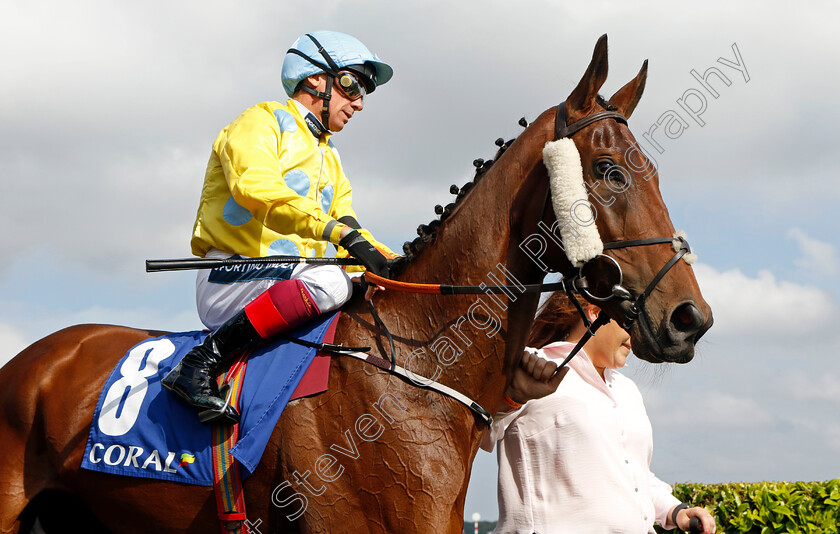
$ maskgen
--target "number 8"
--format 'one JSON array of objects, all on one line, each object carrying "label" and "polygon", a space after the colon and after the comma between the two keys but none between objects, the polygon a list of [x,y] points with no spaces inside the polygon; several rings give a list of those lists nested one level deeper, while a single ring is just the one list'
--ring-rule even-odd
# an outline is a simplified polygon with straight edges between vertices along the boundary
[{"label": "number 8", "polygon": [[[114,382],[105,396],[99,418],[99,429],[105,434],[112,436],[121,436],[128,432],[135,423],[146,394],[148,386],[146,378],[157,374],[160,362],[169,357],[175,352],[175,345],[168,339],[156,339],[138,345],[131,350],[119,370],[122,377]],[[145,366],[140,367],[145,358]]]}]

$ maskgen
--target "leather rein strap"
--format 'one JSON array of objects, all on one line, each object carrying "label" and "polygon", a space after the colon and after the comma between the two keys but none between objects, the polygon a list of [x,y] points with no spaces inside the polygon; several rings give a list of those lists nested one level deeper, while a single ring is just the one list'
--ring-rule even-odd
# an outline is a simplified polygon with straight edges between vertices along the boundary
[{"label": "leather rein strap", "polygon": [[476,286],[459,286],[439,284],[427,284],[402,282],[385,278],[367,271],[363,276],[367,282],[381,286],[387,289],[406,292],[422,294],[457,295],[470,294],[510,294],[513,289],[523,293],[550,292],[564,289],[563,282],[544,284],[540,284],[493,286],[482,285]]},{"label": "leather rein strap", "polygon": [[347,351],[340,353],[344,356],[352,357],[373,365],[383,370],[401,377],[414,386],[433,390],[445,395],[457,401],[465,406],[473,412],[480,420],[486,424],[488,428],[492,425],[493,419],[492,414],[485,409],[475,401],[467,396],[450,387],[428,378],[420,376],[392,362],[371,354]]},{"label": "leather rein strap", "polygon": [[[574,304],[582,318],[587,330],[579,341],[555,372],[559,372],[582,348],[585,343],[593,336],[599,327],[610,322],[610,317],[602,309],[594,323],[589,321],[582,307],[573,294],[579,291],[587,291],[588,285],[582,271],[567,282],[518,286],[459,286],[436,284],[425,284],[404,282],[388,279],[369,272],[364,273],[361,278],[363,288],[372,283],[392,290],[416,293],[448,295],[458,294],[507,293],[514,289],[530,293],[563,290]],[[617,298],[629,301],[622,326],[628,328],[640,314],[645,328],[650,328],[644,310],[644,301],[662,278],[690,249],[686,240],[681,237],[638,239],[612,242],[604,244],[604,250],[636,246],[681,242],[677,251],[653,279],[641,295],[634,299],[629,291],[620,285],[623,277],[617,262],[610,258],[618,266],[620,277],[619,283],[614,286],[612,295],[598,300]],[[403,368],[396,364],[393,338],[375,308],[372,299],[369,303],[374,322],[381,328],[389,342],[391,353],[386,358],[349,351],[335,351],[340,354],[353,357],[374,365],[389,372],[409,379],[412,384],[438,391],[465,405],[490,427],[493,418],[488,411],[468,397],[442,384],[423,377],[426,383],[420,384]],[[628,120],[622,114],[612,111],[599,112],[580,119],[569,126],[566,122],[565,102],[561,102],[557,108],[555,120],[555,140],[570,137],[587,126],[601,120],[610,119],[626,124]],[[549,184],[541,218],[545,217],[550,201],[551,190]]]},{"label": "leather rein strap", "polygon": [[[613,286],[611,295],[604,298],[592,297],[597,300],[602,301],[618,298],[626,303],[622,308],[625,315],[621,326],[628,331],[636,319],[640,318],[641,326],[650,333],[653,340],[659,347],[659,341],[652,334],[652,328],[644,305],[647,298],[662,278],[683,256],[691,251],[689,244],[685,238],[677,235],[673,237],[647,238],[610,242],[604,244],[604,250],[669,243],[673,245],[676,252],[654,277],[642,293],[634,298],[631,292],[622,286],[623,276],[620,265],[613,258],[603,255],[613,261],[619,271],[619,282]],[[566,359],[561,363],[556,372],[560,371],[580,349],[599,327],[608,323],[609,319],[602,309],[595,323],[590,325],[583,309],[575,299],[573,292],[584,292],[591,297],[588,291],[588,284],[583,274],[583,265],[578,274],[570,279],[566,289],[567,295],[575,304],[588,330]],[[557,107],[555,119],[555,140],[571,136],[585,127],[598,121],[606,119],[613,119],[621,123],[627,124],[627,119],[622,114],[612,111],[599,112],[582,118],[570,125],[566,123],[565,102],[561,102]],[[551,192],[549,186],[544,207],[544,218]]]}]

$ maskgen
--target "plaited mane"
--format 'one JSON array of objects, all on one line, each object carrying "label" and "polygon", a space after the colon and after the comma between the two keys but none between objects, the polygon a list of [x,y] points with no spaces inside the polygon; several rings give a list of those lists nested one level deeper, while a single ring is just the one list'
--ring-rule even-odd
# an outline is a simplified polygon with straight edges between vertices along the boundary
[{"label": "plaited mane", "polygon": [[[442,223],[446,220],[456,207],[492,166],[511,145],[517,138],[506,141],[500,137],[494,142],[498,149],[493,159],[487,160],[480,158],[474,160],[473,164],[476,170],[474,178],[460,187],[454,184],[450,186],[450,193],[456,196],[455,201],[444,206],[436,205],[433,210],[439,217],[426,224],[422,224],[417,227],[418,237],[411,241],[405,241],[402,248],[404,255],[392,268],[392,275],[399,274],[433,242]],[[598,95],[595,101],[607,111],[616,111],[616,107],[605,100],[602,96]],[[528,126],[527,120],[523,117],[519,119],[518,124],[524,128]]]},{"label": "plaited mane", "polygon": [[[487,160],[480,158],[474,160],[475,174],[473,180],[466,183],[459,188],[456,184],[450,185],[450,193],[456,196],[455,201],[444,206],[436,205],[433,210],[439,217],[428,224],[422,224],[417,227],[418,237],[411,241],[405,241],[402,248],[404,255],[392,269],[392,275],[397,274],[405,268],[427,248],[429,244],[433,243],[442,224],[475,185],[510,146],[516,138],[506,141],[502,138],[498,138],[495,142],[498,149],[493,159]],[[519,126],[527,127],[528,123],[524,117],[519,120]]]}]

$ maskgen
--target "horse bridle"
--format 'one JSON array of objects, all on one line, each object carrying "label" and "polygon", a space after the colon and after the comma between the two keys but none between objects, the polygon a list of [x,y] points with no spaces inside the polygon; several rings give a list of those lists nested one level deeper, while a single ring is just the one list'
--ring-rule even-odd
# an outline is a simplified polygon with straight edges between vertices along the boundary
[{"label": "horse bridle", "polygon": [[[629,247],[669,243],[674,247],[675,253],[671,258],[658,272],[638,297],[633,297],[632,293],[623,285],[623,272],[617,260],[605,254],[601,254],[589,260],[578,268],[578,273],[566,280],[564,275],[564,289],[584,321],[587,331],[572,351],[556,370],[560,371],[582,347],[600,326],[608,323],[610,319],[602,309],[596,321],[591,323],[574,295],[575,292],[583,294],[591,300],[605,302],[615,298],[620,300],[619,306],[624,315],[620,326],[629,331],[636,319],[640,319],[640,325],[660,350],[659,340],[654,336],[645,304],[646,300],[662,279],[678,261],[692,251],[685,237],[676,235],[672,237],[646,238],[608,242],[603,245],[604,250],[611,250]],[[610,294],[604,297],[593,295],[589,290],[589,285],[583,271],[589,263],[600,258],[605,258],[614,264],[618,272],[618,282],[612,285]],[[555,139],[570,138],[579,131],[589,125],[610,118],[627,125],[627,119],[620,113],[613,111],[603,111],[585,117],[569,125],[566,120],[565,102],[561,102],[557,108],[555,119]],[[541,219],[545,217],[550,201],[552,189],[548,186]]]},{"label": "horse bridle", "polygon": [[[634,298],[631,292],[623,286],[623,273],[616,259],[604,254],[596,256],[579,267],[578,273],[557,283],[537,284],[522,287],[514,286],[450,286],[435,284],[419,284],[393,281],[368,272],[361,276],[362,288],[366,289],[368,283],[382,284],[386,287],[402,291],[443,295],[493,293],[500,293],[520,288],[526,292],[540,292],[562,290],[567,294],[579,313],[587,330],[567,357],[556,369],[555,374],[560,371],[595,333],[598,328],[609,322],[610,318],[602,308],[595,322],[590,322],[584,310],[574,293],[582,293],[591,299],[600,302],[617,298],[623,302],[620,306],[624,313],[622,327],[628,330],[638,317],[659,349],[659,343],[653,335],[645,306],[646,299],[665,275],[690,249],[685,237],[650,238],[616,241],[604,244],[604,250],[668,243],[672,244],[677,252],[660,270],[640,295]],[[356,351],[352,348],[329,344],[319,344],[318,348],[335,354],[351,356],[372,364],[393,374],[397,374],[417,385],[404,368],[396,365],[395,343],[392,336],[377,312],[372,299],[368,303],[375,323],[384,333],[389,343],[391,353],[384,358]],[[587,264],[601,257],[608,258],[618,269],[618,282],[612,285],[611,295],[600,297],[591,293],[583,271]],[[600,120],[613,119],[626,124],[627,120],[622,114],[611,111],[599,112],[583,118],[568,126],[566,121],[564,101],[558,106],[555,125],[555,139],[568,138],[585,127]],[[462,403],[489,426],[493,425],[492,415],[472,399],[444,385],[427,378],[428,382],[421,387],[433,389]],[[545,218],[551,197],[551,189],[549,182],[541,219]],[[364,350],[370,347],[360,347],[355,350]]]}]

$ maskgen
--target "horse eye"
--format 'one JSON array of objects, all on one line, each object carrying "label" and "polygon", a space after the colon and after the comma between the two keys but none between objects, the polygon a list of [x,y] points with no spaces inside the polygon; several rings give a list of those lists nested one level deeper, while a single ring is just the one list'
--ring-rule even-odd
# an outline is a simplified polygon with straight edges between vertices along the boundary
[{"label": "horse eye", "polygon": [[623,174],[613,161],[606,159],[600,160],[595,163],[595,169],[598,176],[617,184],[623,184],[625,180]]},{"label": "horse eye", "polygon": [[604,177],[606,172],[613,166],[612,162],[608,160],[599,160],[595,165],[598,176]]}]

